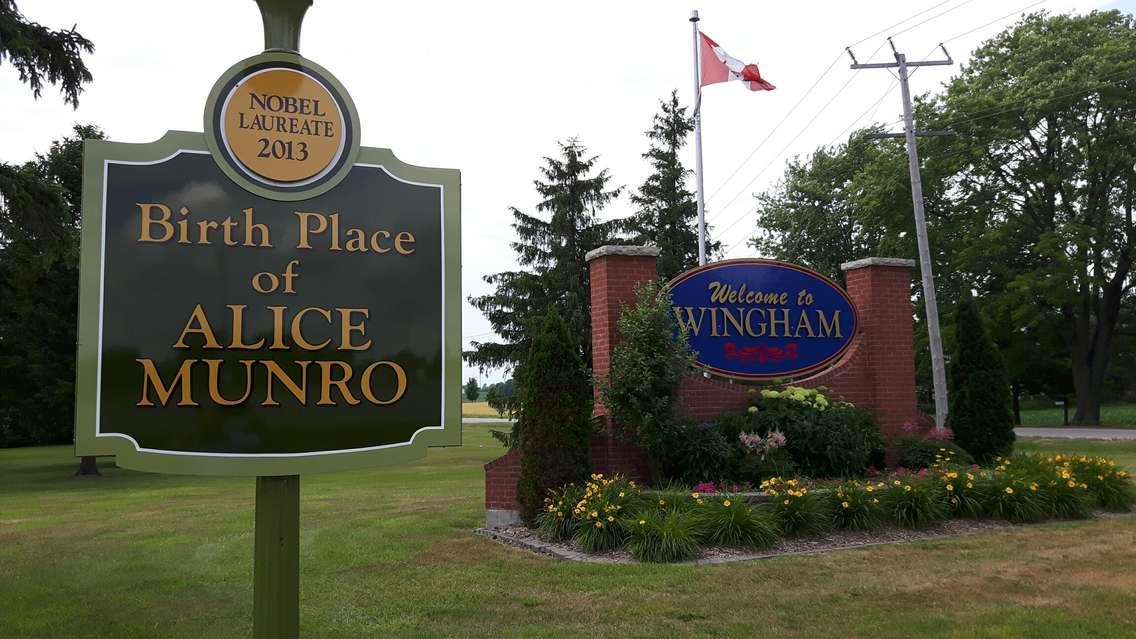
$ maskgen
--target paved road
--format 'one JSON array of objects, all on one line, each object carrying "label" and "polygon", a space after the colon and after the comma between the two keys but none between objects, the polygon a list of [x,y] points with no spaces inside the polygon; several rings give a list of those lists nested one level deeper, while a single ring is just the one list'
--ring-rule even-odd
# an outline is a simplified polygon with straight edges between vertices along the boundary
[{"label": "paved road", "polygon": [[[1136,429],[1079,428],[1040,428],[1018,427],[1014,431],[1019,437],[1036,438],[1083,439],[1120,440],[1136,440]],[[463,423],[501,423],[509,421],[497,418],[471,417],[463,417]]]},{"label": "paved road", "polygon": [[1016,434],[1020,437],[1055,438],[1066,439],[1092,439],[1115,440],[1136,440],[1136,429],[1081,428],[1037,428],[1019,427],[1014,429]]}]

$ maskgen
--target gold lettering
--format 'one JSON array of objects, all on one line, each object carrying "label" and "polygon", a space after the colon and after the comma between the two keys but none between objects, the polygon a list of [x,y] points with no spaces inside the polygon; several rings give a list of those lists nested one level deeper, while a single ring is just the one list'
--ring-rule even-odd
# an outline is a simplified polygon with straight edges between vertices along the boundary
[{"label": "gold lettering", "polygon": [[[324,232],[327,227],[327,220],[320,213],[302,212],[296,211],[295,213],[299,219],[299,240],[297,244],[297,248],[302,249],[308,249],[312,248],[309,240],[309,234],[318,234]],[[309,227],[308,221],[314,219],[317,224],[315,227]]]},{"label": "gold lettering", "polygon": [[[166,242],[174,236],[174,226],[169,222],[171,211],[168,206],[158,203],[137,203],[141,213],[141,232],[138,241],[145,242]],[[160,238],[154,236],[151,231],[151,226],[155,224],[161,227],[162,234]],[[151,213],[155,208],[161,211],[161,216],[157,218],[152,217]]]},{"label": "gold lettering", "polygon": [[135,405],[140,406],[153,406],[154,404],[150,401],[148,389],[153,386],[161,405],[165,407],[175,389],[180,383],[181,389],[180,399],[177,405],[182,406],[199,406],[192,398],[190,373],[192,365],[198,360],[192,359],[184,360],[169,386],[165,387],[152,359],[135,359],[143,368],[143,380],[141,400]]},{"label": "gold lettering", "polygon": [[724,307],[720,309],[724,317],[723,330],[723,336],[729,337],[729,330],[728,323],[734,326],[736,333],[740,336],[744,335],[743,318],[744,309],[738,308],[738,315],[736,318],[728,308]]},{"label": "gold lettering", "polygon": [[219,384],[221,359],[203,359],[208,368],[208,386],[210,399],[215,403],[222,406],[235,406],[244,403],[251,394],[252,386],[252,370],[255,360],[239,360],[245,367],[245,373],[246,385],[244,394],[239,400],[227,400],[220,393]]},{"label": "gold lettering", "polygon": [[174,345],[175,348],[190,348],[185,342],[186,334],[195,333],[201,334],[204,338],[205,342],[203,348],[210,349],[218,349],[222,348],[218,342],[210,325],[201,304],[196,304],[178,340]]},{"label": "gold lettering", "polygon": [[[780,336],[789,337],[789,309],[786,308],[782,309],[770,309],[770,316],[768,321],[769,329],[769,335],[772,337],[778,337],[777,326],[781,325],[783,330]],[[777,317],[780,311],[780,318]]]},{"label": "gold lettering", "polygon": [[[351,393],[347,385],[353,374],[351,367],[341,361],[318,361],[317,363],[322,370],[321,390],[320,399],[316,404],[321,406],[336,405],[330,398],[330,392],[331,386],[336,386],[348,405],[356,405],[360,403]],[[340,379],[333,379],[331,370],[332,366],[338,366],[345,375]]]},{"label": "gold lettering", "polygon": [[356,332],[365,336],[365,324],[362,320],[358,324],[353,324],[351,318],[353,314],[358,313],[362,315],[364,319],[369,319],[369,309],[365,308],[339,308],[335,310],[340,314],[341,320],[341,342],[338,350],[366,350],[371,347],[372,341],[368,339],[365,343],[358,345],[351,344],[351,334]]},{"label": "gold lettering", "polygon": [[303,338],[301,330],[303,317],[309,312],[313,311],[323,316],[330,326],[332,319],[332,314],[330,310],[316,307],[306,307],[298,312],[293,318],[291,325],[291,335],[292,339],[297,345],[306,350],[313,351],[322,349],[332,342],[331,337],[319,344],[314,345],[308,342]]},{"label": "gold lettering", "polygon": [[802,327],[803,326],[807,337],[815,337],[814,331],[810,321],[809,320],[806,312],[802,311],[799,315],[799,317],[795,331],[795,337],[801,337]]},{"label": "gold lettering", "polygon": [[[684,327],[688,333],[698,337],[702,320],[705,314],[705,307],[699,307],[699,311],[698,319],[695,321],[692,307],[672,307],[676,321],[680,327]],[[686,317],[685,321],[683,317],[684,310]]]},{"label": "gold lettering", "polygon": [[841,310],[833,310],[831,322],[828,321],[822,309],[814,309],[817,313],[819,325],[818,329],[821,337],[833,337],[841,338],[843,337],[839,321]]},{"label": "gold lettering", "polygon": [[263,338],[252,344],[245,344],[243,341],[243,316],[246,305],[226,305],[231,310],[233,335],[229,348],[236,349],[245,349],[249,350],[258,349],[262,347],[265,341]]},{"label": "gold lettering", "polygon": [[280,406],[279,402],[273,398],[273,379],[280,380],[301,406],[306,406],[307,370],[310,361],[298,360],[295,363],[301,366],[301,381],[299,385],[281,368],[277,362],[269,360],[261,360],[260,363],[265,367],[267,374],[265,399],[260,406]]},{"label": "gold lettering", "polygon": [[[400,254],[405,255],[409,255],[413,253],[415,249],[414,247],[415,239],[412,233],[405,231],[400,231],[395,238],[395,250]],[[403,243],[408,243],[410,248],[404,248]]]},{"label": "gold lettering", "polygon": [[[368,401],[377,405],[387,405],[395,403],[404,395],[407,385],[407,378],[404,370],[399,364],[389,361],[377,361],[365,368],[361,377],[361,391]],[[388,400],[383,401],[376,398],[371,389],[371,377],[374,370],[381,365],[388,365],[396,375],[396,387],[394,395]]]}]

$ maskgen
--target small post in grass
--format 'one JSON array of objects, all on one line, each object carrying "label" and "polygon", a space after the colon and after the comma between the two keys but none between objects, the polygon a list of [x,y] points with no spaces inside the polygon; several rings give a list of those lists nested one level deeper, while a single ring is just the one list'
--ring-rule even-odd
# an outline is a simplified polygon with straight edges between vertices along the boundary
[{"label": "small post in grass", "polygon": [[256,480],[254,550],[254,639],[294,639],[298,637],[299,611],[299,475],[281,476],[258,476]]}]

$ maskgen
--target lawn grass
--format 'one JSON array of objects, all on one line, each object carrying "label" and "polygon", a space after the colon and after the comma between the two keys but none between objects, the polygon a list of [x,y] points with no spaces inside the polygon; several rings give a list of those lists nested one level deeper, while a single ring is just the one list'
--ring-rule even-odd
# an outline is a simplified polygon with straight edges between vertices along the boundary
[{"label": "lawn grass", "polygon": [[482,401],[473,402],[463,401],[462,406],[462,417],[469,417],[499,418],[497,411],[489,406],[488,402]]},{"label": "lawn grass", "polygon": [[[1121,404],[1109,404],[1101,407],[1101,428],[1115,428],[1136,429],[1136,403],[1123,403]],[[1055,406],[1051,407],[1021,410],[1021,416],[1022,426],[1033,427],[1063,427],[1063,408]],[[1076,408],[1070,405],[1069,414],[1071,420]],[[1078,426],[1071,423],[1071,427]]]},{"label": "lawn grass", "polygon": [[1028,438],[1019,438],[1015,445],[1015,450],[1023,452],[1037,452],[1047,454],[1068,453],[1110,457],[1133,473],[1136,474],[1136,440],[1122,440],[1108,441],[1104,440]]},{"label": "lawn grass", "polygon": [[[712,566],[602,565],[562,562],[509,548],[471,533],[482,521],[482,464],[503,452],[483,425],[466,426],[464,447],[433,450],[421,464],[305,477],[302,482],[301,600],[304,637],[647,637],[672,636],[787,637],[1136,637],[1136,521],[1131,517],[1043,524],[993,533],[800,557]],[[101,478],[71,478],[75,462],[68,447],[0,450],[0,637],[245,637],[250,636],[253,479],[162,476],[123,471],[103,462]],[[1136,470],[1135,443],[1029,440],[1022,449],[1109,453]]]}]

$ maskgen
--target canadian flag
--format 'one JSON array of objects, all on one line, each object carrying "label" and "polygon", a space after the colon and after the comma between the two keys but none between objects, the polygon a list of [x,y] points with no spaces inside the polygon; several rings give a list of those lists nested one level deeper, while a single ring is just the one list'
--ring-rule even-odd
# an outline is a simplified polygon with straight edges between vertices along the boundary
[{"label": "canadian flag", "polygon": [[700,33],[701,85],[705,86],[711,84],[736,80],[742,81],[751,91],[772,90],[776,87],[762,78],[756,64],[746,64],[737,59],[730,56],[715,42],[704,34]]}]

